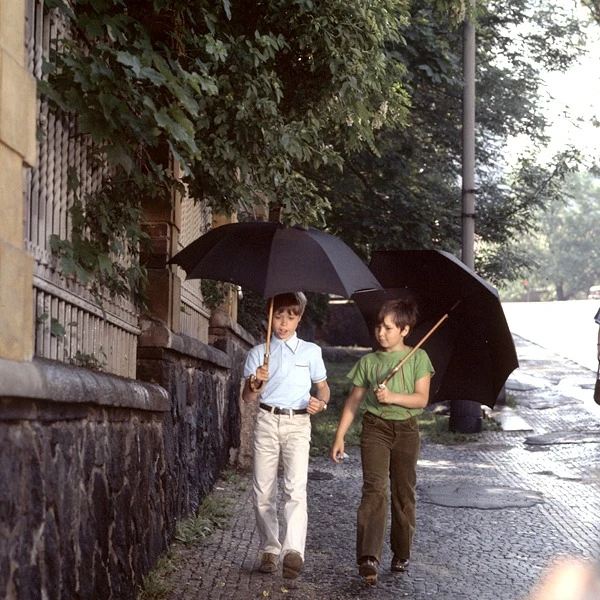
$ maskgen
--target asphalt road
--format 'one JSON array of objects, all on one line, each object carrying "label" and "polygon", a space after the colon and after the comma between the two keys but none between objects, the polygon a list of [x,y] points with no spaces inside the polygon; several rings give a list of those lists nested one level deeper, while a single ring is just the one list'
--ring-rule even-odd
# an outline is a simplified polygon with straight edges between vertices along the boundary
[{"label": "asphalt road", "polygon": [[594,321],[594,317],[600,306],[600,300],[576,300],[557,302],[507,302],[502,304],[511,332],[596,372],[598,364],[597,353],[598,326]]}]

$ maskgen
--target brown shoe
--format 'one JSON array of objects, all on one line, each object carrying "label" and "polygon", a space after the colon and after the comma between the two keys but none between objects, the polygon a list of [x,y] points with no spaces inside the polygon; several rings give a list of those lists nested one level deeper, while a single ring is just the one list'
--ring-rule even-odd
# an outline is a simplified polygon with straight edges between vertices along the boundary
[{"label": "brown shoe", "polygon": [[391,572],[404,572],[408,570],[409,563],[409,559],[402,559],[398,557],[394,556],[391,565]]},{"label": "brown shoe", "polygon": [[264,552],[261,558],[261,563],[258,570],[262,573],[274,573],[278,569],[279,556],[275,554]]},{"label": "brown shoe", "polygon": [[368,585],[372,585],[376,584],[377,580],[378,568],[379,564],[375,557],[367,556],[360,559],[359,564],[359,575],[364,578]]},{"label": "brown shoe", "polygon": [[294,579],[298,577],[303,566],[303,561],[302,556],[297,551],[291,551],[287,552],[283,560],[283,577],[287,579]]}]

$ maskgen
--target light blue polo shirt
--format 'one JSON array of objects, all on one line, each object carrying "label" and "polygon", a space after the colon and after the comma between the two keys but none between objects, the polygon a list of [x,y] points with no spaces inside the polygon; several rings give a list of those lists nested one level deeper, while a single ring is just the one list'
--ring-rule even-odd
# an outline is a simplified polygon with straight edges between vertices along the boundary
[{"label": "light blue polo shirt", "polygon": [[[274,336],[270,339],[269,378],[260,396],[260,401],[271,406],[282,408],[301,409],[308,405],[312,384],[326,379],[327,375],[325,366],[323,361],[321,348],[316,344],[299,339],[295,333],[285,342]],[[247,378],[256,373],[256,369],[263,364],[266,344],[262,343],[252,348],[248,354],[244,365],[243,376]]]}]

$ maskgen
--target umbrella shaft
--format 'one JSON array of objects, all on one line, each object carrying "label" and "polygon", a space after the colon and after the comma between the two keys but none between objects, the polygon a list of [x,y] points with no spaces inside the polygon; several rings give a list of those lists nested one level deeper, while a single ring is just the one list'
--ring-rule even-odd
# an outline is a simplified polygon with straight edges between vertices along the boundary
[{"label": "umbrella shaft", "polygon": [[[434,332],[449,316],[449,312],[442,316],[439,320],[431,329],[412,349],[390,372],[381,383],[380,385],[385,386],[392,376],[400,370],[403,365],[416,351]],[[451,310],[453,309],[458,305],[459,301],[454,304]]]}]

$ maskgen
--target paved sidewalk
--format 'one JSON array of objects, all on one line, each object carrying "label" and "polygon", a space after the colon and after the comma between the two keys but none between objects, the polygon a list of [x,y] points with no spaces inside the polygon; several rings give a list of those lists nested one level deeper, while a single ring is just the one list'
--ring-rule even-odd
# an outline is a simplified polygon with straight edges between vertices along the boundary
[{"label": "paved sidewalk", "polygon": [[378,584],[368,588],[358,577],[355,562],[355,519],[362,481],[358,448],[349,448],[349,459],[337,466],[324,457],[311,460],[309,480],[309,523],[305,568],[298,579],[289,583],[279,575],[262,575],[256,571],[258,538],[254,523],[249,479],[218,483],[214,493],[227,504],[232,515],[227,529],[215,532],[206,544],[192,549],[176,547],[180,569],[172,579],[175,588],[168,600],[248,600],[260,598],[304,600],[401,599],[425,600],[435,597],[444,600],[524,600],[543,571],[556,556],[567,555],[593,559],[600,556],[600,409],[591,400],[595,373],[515,337],[521,365],[506,385],[518,400],[518,410],[503,409],[500,416],[508,429],[483,433],[479,441],[452,446],[423,443],[418,468],[417,529],[409,572],[394,574],[389,571],[390,553],[386,543]]}]

